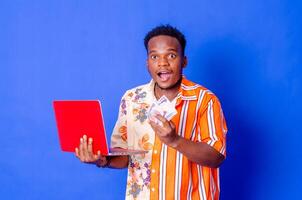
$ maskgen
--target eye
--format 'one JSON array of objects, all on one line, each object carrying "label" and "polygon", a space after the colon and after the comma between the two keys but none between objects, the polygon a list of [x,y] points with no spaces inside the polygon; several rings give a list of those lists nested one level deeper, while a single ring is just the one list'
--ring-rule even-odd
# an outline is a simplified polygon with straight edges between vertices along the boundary
[{"label": "eye", "polygon": [[177,55],[172,53],[168,55],[168,58],[174,59],[178,56]]},{"label": "eye", "polygon": [[156,55],[152,55],[149,57],[153,60],[155,60],[159,57]]}]

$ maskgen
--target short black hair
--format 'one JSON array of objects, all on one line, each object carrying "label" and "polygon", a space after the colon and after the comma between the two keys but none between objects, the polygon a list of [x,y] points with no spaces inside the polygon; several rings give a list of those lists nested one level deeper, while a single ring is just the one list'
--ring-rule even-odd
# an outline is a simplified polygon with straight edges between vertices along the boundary
[{"label": "short black hair", "polygon": [[170,36],[176,38],[180,44],[182,48],[182,52],[184,56],[185,53],[186,41],[184,34],[177,29],[176,27],[172,27],[172,26],[168,24],[166,25],[160,25],[154,28],[146,34],[146,35],[144,39],[144,44],[147,51],[148,51],[148,43],[151,38],[162,35]]}]

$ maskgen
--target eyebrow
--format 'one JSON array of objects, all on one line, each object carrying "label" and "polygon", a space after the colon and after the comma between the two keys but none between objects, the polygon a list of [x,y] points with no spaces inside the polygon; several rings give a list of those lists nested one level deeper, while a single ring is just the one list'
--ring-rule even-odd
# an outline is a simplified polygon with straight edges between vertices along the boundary
[{"label": "eyebrow", "polygon": [[[177,50],[173,48],[170,48],[166,50],[168,51],[179,52]],[[154,53],[158,51],[155,50],[150,50],[149,53]]]}]

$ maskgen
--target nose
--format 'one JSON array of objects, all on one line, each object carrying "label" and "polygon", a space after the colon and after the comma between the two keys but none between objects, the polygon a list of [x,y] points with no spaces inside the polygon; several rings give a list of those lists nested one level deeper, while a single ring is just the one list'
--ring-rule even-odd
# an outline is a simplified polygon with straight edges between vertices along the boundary
[{"label": "nose", "polygon": [[161,66],[165,66],[169,65],[169,64],[168,60],[164,57],[160,57],[159,60],[158,65]]}]

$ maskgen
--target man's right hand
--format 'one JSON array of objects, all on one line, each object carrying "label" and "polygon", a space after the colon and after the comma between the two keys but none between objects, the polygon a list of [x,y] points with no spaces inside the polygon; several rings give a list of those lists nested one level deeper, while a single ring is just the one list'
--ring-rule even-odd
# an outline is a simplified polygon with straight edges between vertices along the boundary
[{"label": "man's right hand", "polygon": [[108,160],[106,156],[102,156],[99,150],[96,155],[95,153],[94,155],[92,145],[93,144],[93,140],[92,138],[88,138],[88,140],[86,135],[85,135],[81,138],[80,139],[80,143],[79,147],[75,149],[75,151],[76,157],[80,159],[80,161],[86,163],[91,164],[95,164],[99,167],[102,167],[107,166],[108,162]]}]

